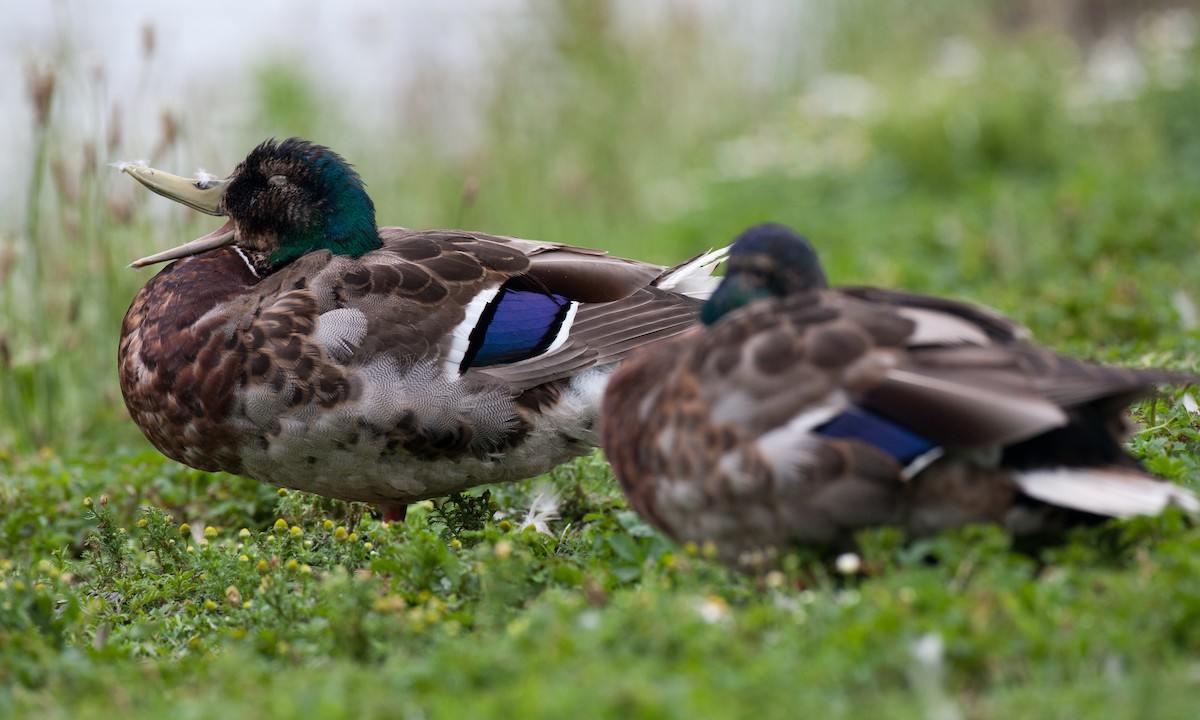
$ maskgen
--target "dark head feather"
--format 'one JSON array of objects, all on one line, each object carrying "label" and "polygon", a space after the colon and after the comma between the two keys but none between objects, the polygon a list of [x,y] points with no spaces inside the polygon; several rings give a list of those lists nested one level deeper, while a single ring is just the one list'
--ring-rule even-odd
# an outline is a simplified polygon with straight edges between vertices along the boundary
[{"label": "dark head feather", "polygon": [[373,204],[361,179],[349,163],[329,148],[298,138],[290,138],[281,142],[270,139],[255,147],[232,174],[221,201],[221,211],[236,222],[238,233],[238,245],[248,252],[255,264],[267,270],[274,270],[309,252],[326,248],[336,254],[357,256],[380,247]]},{"label": "dark head feather", "polygon": [[805,238],[786,226],[768,223],[751,227],[737,237],[731,248],[723,281],[702,309],[701,320],[706,324],[712,324],[726,314],[760,298],[786,296],[829,287],[815,249]]}]

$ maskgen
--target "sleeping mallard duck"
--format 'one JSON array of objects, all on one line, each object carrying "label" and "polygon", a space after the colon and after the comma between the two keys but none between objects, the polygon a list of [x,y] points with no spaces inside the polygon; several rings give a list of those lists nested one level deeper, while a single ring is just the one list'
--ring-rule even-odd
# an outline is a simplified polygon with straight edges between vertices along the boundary
[{"label": "sleeping mallard duck", "polygon": [[685,331],[717,281],[710,273],[725,251],[709,253],[672,268],[606,256],[602,251],[461,231],[421,231],[376,226],[374,206],[355,170],[330,149],[295,138],[258,145],[226,180],[190,180],[132,164],[122,168],[154,192],[229,221],[210,235],[132,263],[135,268],[175,259],[138,292],[124,320],[119,351],[120,382],[127,408],[148,439],[168,457],[202,470],[227,472],[334,498],[379,503],[387,519],[402,519],[406,504],[487,483],[533,477],[596,446],[599,398],[612,369],[632,348]]},{"label": "sleeping mallard duck", "polygon": [[786,227],[765,224],[743,232],[731,249],[724,280],[702,309],[703,326],[640,351],[624,362],[608,384],[602,407],[602,444],[630,504],[648,521],[678,541],[713,541],[727,563],[758,561],[780,547],[799,544],[833,551],[849,549],[855,530],[896,524],[915,537],[974,522],[998,523],[1019,537],[1033,538],[1072,521],[1157,513],[1172,503],[1200,512],[1200,500],[1189,490],[1148,476],[1123,447],[1125,406],[1160,384],[1194,384],[1198,377],[1178,372],[1101,367],[1032,345],[1023,328],[990,311],[952,300],[871,288],[829,288],[813,246]]}]

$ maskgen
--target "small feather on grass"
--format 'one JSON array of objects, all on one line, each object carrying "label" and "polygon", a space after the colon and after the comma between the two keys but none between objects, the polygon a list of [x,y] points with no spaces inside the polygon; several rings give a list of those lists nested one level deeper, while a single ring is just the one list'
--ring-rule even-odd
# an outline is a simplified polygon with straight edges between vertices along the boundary
[{"label": "small feather on grass", "polygon": [[518,526],[521,531],[532,526],[537,532],[552,536],[548,523],[559,518],[559,503],[560,499],[557,493],[547,487],[538,491],[522,521]]}]

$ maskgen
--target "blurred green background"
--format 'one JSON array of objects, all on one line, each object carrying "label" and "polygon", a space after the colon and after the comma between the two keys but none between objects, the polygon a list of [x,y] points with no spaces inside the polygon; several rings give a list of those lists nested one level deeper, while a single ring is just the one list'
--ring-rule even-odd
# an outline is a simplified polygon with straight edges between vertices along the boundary
[{"label": "blurred green background", "polygon": [[[121,315],[148,273],[124,269],[129,260],[209,231],[213,222],[136,188],[109,163],[138,157],[185,175],[199,165],[223,176],[258,141],[297,134],[333,147],[357,165],[375,199],[381,224],[465,228],[606,248],[615,253],[666,263],[726,241],[747,224],[771,219],[799,227],[820,246],[834,281],[888,285],[962,296],[997,307],[1031,326],[1042,341],[1074,352],[1133,361],[1195,326],[1195,268],[1200,216],[1200,80],[1195,17],[1186,3],[1088,1],[812,0],[801,3],[628,3],[592,0],[479,2],[432,14],[411,3],[345,10],[358,24],[324,41],[340,11],[317,3],[267,5],[243,19],[232,2],[203,10],[208,22],[180,35],[202,11],[167,9],[171,33],[155,25],[148,5],[123,3],[100,24],[77,19],[80,3],[65,0],[49,5],[50,46],[10,47],[24,95],[8,122],[20,124],[0,225],[0,449],[142,443],[123,410],[116,384],[115,354]],[[212,44],[211,53],[180,59],[182,41]]]},{"label": "blurred green background", "polygon": [[[147,0],[57,0],[8,8],[0,28],[0,237],[0,717],[76,718],[247,717],[530,717],[1195,718],[1200,672],[1200,525],[1176,512],[1093,527],[1035,559],[1014,552],[997,528],[973,528],[910,544],[886,529],[860,537],[863,576],[842,574],[800,554],[766,577],[737,576],[706,560],[704,549],[671,544],[627,509],[599,453],[535,479],[411,509],[406,524],[382,526],[365,508],[182,467],[153,450],[125,414],[114,369],[121,316],[149,272],[126,269],[128,261],[212,230],[218,222],[143,191],[111,164],[136,158],[181,175],[202,167],[222,176],[262,139],[298,134],[335,148],[359,168],[384,224],[466,228],[578,244],[667,264],[728,241],[747,224],[771,220],[792,224],[815,240],[834,282],[879,284],[965,297],[1012,314],[1052,347],[1108,362],[1200,369],[1196,274],[1200,229],[1200,51],[1196,3],[1153,0],[697,0],[534,0],[152,3]],[[1200,428],[1181,394],[1136,403],[1130,449],[1153,473],[1195,489],[1200,472]],[[561,497],[550,534],[522,530],[524,510],[551,488]]]}]

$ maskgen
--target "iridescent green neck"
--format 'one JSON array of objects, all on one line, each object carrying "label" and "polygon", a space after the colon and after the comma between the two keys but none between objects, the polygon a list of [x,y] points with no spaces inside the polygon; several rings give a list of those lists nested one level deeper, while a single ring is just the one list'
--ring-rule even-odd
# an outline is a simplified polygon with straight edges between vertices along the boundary
[{"label": "iridescent green neck", "polygon": [[726,276],[718,288],[710,297],[702,307],[700,315],[701,322],[706,325],[712,325],[727,314],[761,298],[776,296],[778,295],[766,286],[745,283],[740,276],[734,274]]},{"label": "iridescent green neck", "polygon": [[336,254],[357,257],[381,247],[376,222],[374,205],[356,172],[337,156],[331,154],[318,156],[312,163],[311,169],[320,199],[302,230],[290,236],[280,238],[279,247],[268,259],[275,268],[292,261],[309,252],[326,249]]},{"label": "iridescent green neck", "polygon": [[310,252],[326,249],[337,255],[360,256],[382,246],[375,223],[373,208],[369,206],[367,208],[345,209],[323,222],[312,225],[304,232],[280,239],[279,248],[268,257],[272,267],[279,267],[293,261]]}]

